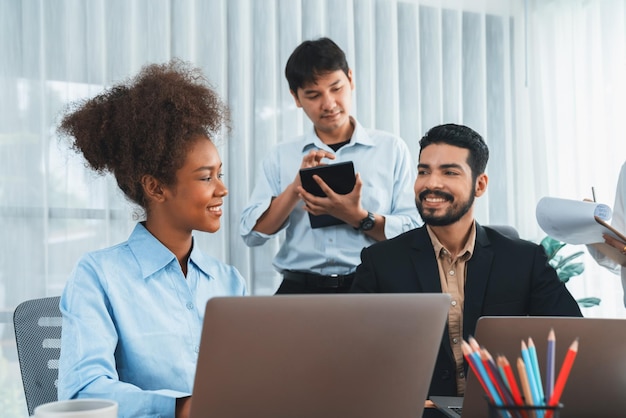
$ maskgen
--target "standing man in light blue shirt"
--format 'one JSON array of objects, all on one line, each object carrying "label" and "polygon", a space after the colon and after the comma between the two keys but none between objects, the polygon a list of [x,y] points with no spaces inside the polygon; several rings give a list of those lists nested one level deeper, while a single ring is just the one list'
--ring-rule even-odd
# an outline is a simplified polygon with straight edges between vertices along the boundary
[{"label": "standing man in light blue shirt", "polygon": [[115,86],[94,98],[79,104],[63,120],[58,131],[71,138],[71,147],[81,153],[93,170],[112,172],[125,196],[145,211],[145,221],[138,223],[127,241],[112,247],[84,254],[72,272],[61,297],[60,308],[63,316],[58,388],[58,399],[87,398],[108,398],[118,401],[120,417],[151,417],[188,418],[205,306],[211,297],[241,295],[246,293],[245,281],[235,268],[203,253],[196,244],[192,231],[216,232],[220,227],[223,201],[228,192],[222,180],[222,165],[217,149],[211,139],[227,120],[227,110],[199,70],[175,60],[167,64],[146,66],[133,80]]},{"label": "standing man in light blue shirt", "polygon": [[[301,108],[313,123],[312,130],[290,142],[283,143],[274,148],[262,163],[250,204],[241,214],[240,233],[248,246],[261,245],[281,231],[286,229],[286,238],[274,260],[274,266],[283,276],[283,282],[276,293],[330,293],[347,292],[350,288],[361,249],[378,241],[387,239],[419,226],[419,217],[415,208],[411,191],[416,169],[407,146],[401,138],[386,132],[365,129],[350,114],[354,84],[352,71],[348,66],[344,52],[329,38],[321,38],[300,44],[287,61],[285,74],[296,105]],[[299,177],[299,169],[352,160],[357,173],[355,188],[346,195],[335,193],[318,177],[314,177],[327,197],[314,196],[303,189]],[[320,228],[311,228],[307,212],[314,215],[331,215],[346,223]]]}]

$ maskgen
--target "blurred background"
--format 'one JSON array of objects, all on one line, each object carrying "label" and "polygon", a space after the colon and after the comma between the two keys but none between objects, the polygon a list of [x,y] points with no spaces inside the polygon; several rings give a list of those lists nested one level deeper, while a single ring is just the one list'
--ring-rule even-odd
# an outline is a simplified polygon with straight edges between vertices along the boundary
[{"label": "blurred background", "polygon": [[[468,125],[483,135],[491,149],[489,192],[478,201],[476,217],[481,224],[507,224],[516,227],[523,238],[539,243],[545,235],[536,223],[535,206],[543,195],[574,199],[590,198],[593,185],[598,201],[613,206],[618,172],[626,157],[622,122],[626,114],[626,0],[57,0],[0,0],[0,357],[0,410],[5,418],[27,417],[13,335],[12,312],[25,299],[59,295],[75,262],[84,252],[125,241],[137,220],[134,208],[127,203],[111,176],[99,176],[86,169],[82,160],[57,138],[55,130],[67,103],[96,95],[107,86],[136,74],[143,65],[178,57],[200,67],[231,108],[233,131],[218,141],[229,190],[222,227],[217,234],[196,233],[203,250],[237,267],[247,280],[251,294],[272,294],[281,280],[270,264],[280,240],[250,250],[238,235],[239,215],[248,202],[260,161],[271,146],[302,133],[311,123],[294,104],[282,71],[288,56],[301,41],[328,35],[344,49],[356,80],[353,113],[364,126],[393,132],[403,137],[417,162],[418,140],[433,125],[451,122]],[[599,297],[600,305],[583,309],[584,316],[626,318],[619,277],[596,265],[582,246],[567,246],[561,252],[583,251],[584,272],[566,284],[576,298]]]}]

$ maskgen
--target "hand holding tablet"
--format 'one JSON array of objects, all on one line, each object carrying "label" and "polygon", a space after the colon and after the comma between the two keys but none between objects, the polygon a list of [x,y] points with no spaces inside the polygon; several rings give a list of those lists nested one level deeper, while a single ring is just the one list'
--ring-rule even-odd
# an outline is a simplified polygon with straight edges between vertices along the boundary
[{"label": "hand holding tablet", "polygon": [[[334,164],[320,165],[315,167],[300,169],[300,177],[303,188],[308,192],[316,196],[321,197],[327,196],[313,178],[313,175],[317,175],[335,192],[339,194],[347,194],[351,192],[355,186],[356,180],[353,162],[349,161]],[[345,222],[330,215],[313,215],[309,213],[311,228],[319,228],[334,225],[338,225]]]}]

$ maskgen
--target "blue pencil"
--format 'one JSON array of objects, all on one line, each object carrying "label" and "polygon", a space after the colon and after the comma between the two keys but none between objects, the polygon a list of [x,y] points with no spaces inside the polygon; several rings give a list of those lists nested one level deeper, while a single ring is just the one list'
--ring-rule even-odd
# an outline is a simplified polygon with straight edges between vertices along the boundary
[{"label": "blue pencil", "polygon": [[534,342],[530,336],[528,342],[528,349],[529,355],[533,365],[533,373],[536,381],[538,392],[539,398],[544,405],[545,403],[543,385],[540,370],[538,364],[538,359]]},{"label": "blue pencil", "polygon": [[481,358],[480,348],[477,342],[472,336],[467,339],[472,350],[470,354],[470,357],[476,369],[485,383],[489,392],[490,397],[492,398],[495,404],[499,406],[503,405],[503,401],[499,395],[485,368]]},{"label": "blue pencil", "polygon": [[[537,406],[542,404],[543,400],[539,397],[539,393],[537,387],[537,382],[534,375],[534,369],[526,343],[522,340],[521,346],[521,350],[523,361],[525,365],[528,381],[533,399],[532,398],[532,403]],[[537,415],[539,415],[541,411],[537,411]],[[544,414],[541,414],[540,418]]]},{"label": "blue pencil", "polygon": [[[488,374],[492,377],[494,385],[501,396],[505,405],[515,406],[516,404],[510,389],[501,375],[497,365],[496,364],[491,355],[485,348],[481,348],[481,358]],[[515,418],[521,418],[519,412],[514,412]],[[505,414],[510,417],[510,413]]]}]

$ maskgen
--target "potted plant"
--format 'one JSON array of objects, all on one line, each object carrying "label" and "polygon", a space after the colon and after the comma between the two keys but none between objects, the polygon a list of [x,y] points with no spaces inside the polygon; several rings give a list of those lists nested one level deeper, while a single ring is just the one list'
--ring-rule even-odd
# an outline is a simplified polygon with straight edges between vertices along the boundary
[{"label": "potted plant", "polygon": [[[570,278],[581,274],[584,270],[584,264],[576,259],[584,254],[582,250],[566,256],[557,253],[568,244],[547,236],[540,242],[547,255],[549,264],[555,269],[560,280],[564,283],[568,282]],[[581,306],[586,307],[598,306],[601,300],[596,297],[587,297],[576,300]]]}]

